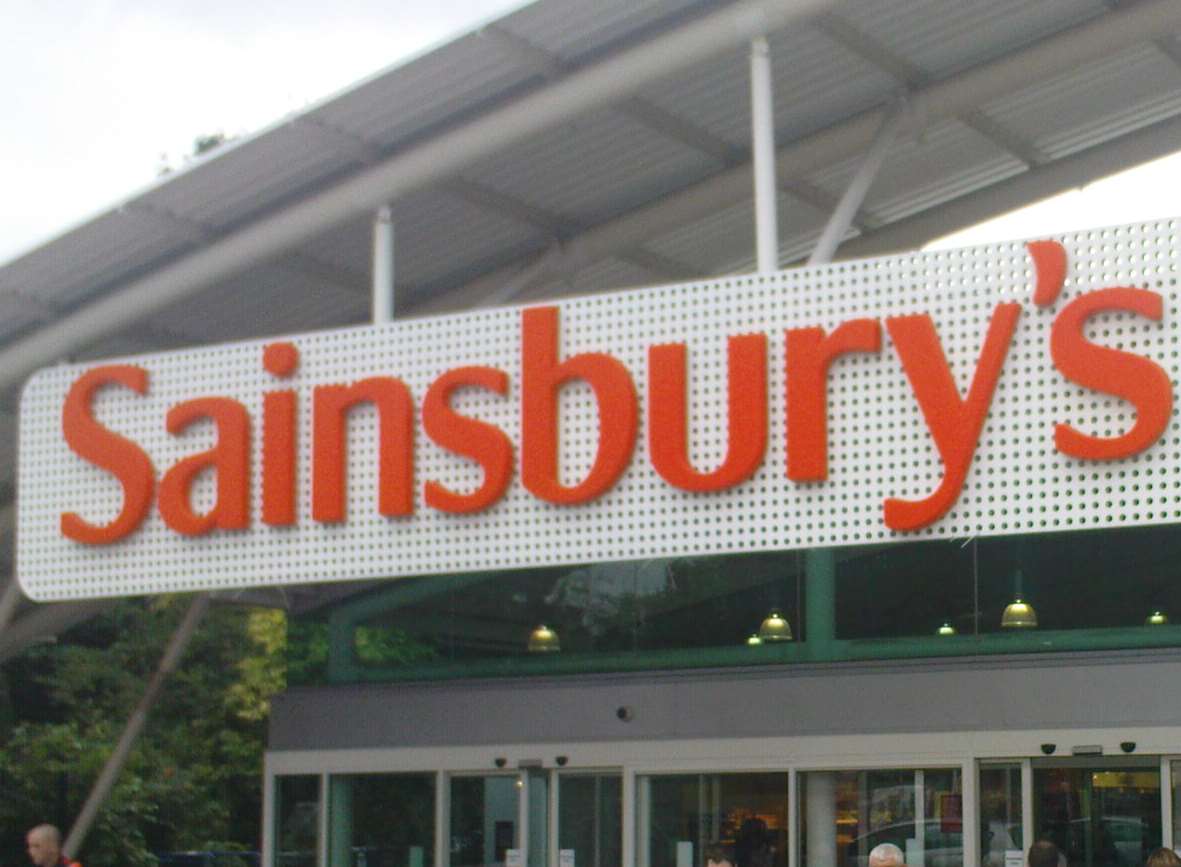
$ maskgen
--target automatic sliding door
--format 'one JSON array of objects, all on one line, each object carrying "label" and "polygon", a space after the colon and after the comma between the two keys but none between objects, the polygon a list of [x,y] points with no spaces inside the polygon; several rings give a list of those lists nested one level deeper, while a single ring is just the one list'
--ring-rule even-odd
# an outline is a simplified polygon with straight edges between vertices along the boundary
[{"label": "automatic sliding door", "polygon": [[1161,845],[1161,802],[1159,760],[1147,757],[1140,759],[1085,760],[1081,759],[1048,760],[1036,762],[1034,770],[1034,801],[1036,838],[1053,840],[1065,857],[1069,867],[1138,867],[1151,850]]}]

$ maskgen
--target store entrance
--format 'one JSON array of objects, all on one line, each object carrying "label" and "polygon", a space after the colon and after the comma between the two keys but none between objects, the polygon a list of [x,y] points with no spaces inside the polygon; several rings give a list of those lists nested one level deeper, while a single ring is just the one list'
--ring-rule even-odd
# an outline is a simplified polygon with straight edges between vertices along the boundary
[{"label": "store entrance", "polygon": [[1068,867],[1132,867],[1143,864],[1146,855],[1162,843],[1160,761],[1153,757],[1126,757],[1105,759],[1101,757],[1073,757],[1066,759],[1047,759],[1034,761],[1033,798],[1035,838],[1052,840],[1065,856]]}]

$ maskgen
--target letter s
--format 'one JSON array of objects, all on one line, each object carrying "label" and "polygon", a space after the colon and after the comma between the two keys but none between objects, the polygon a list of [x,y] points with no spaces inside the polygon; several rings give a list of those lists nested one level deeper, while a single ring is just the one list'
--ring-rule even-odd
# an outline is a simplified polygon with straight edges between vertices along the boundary
[{"label": "letter s", "polygon": [[148,373],[144,369],[130,365],[107,365],[90,370],[77,379],[69,390],[63,407],[62,422],[63,435],[70,448],[83,459],[113,474],[123,487],[123,506],[118,516],[108,524],[100,526],[91,524],[73,512],[62,513],[60,519],[61,532],[70,539],[92,545],[110,544],[128,535],[138,527],[147,513],[154,489],[154,469],[148,456],[136,443],[111,431],[94,419],[92,412],[92,399],[97,390],[108,384],[120,384],[142,395],[147,391]]},{"label": "letter s", "polygon": [[1097,437],[1084,434],[1067,424],[1055,425],[1055,443],[1058,450],[1073,457],[1096,460],[1109,460],[1129,457],[1148,448],[1161,436],[1168,424],[1172,410],[1172,386],[1168,374],[1156,363],[1146,357],[1090,343],[1083,334],[1086,321],[1095,314],[1109,310],[1126,310],[1159,322],[1162,315],[1162,300],[1159,294],[1146,290],[1121,287],[1089,292],[1068,304],[1057,316],[1051,329],[1050,348],[1054,364],[1066,378],[1084,387],[1120,397],[1136,407],[1136,421],[1126,433],[1115,437]]}]

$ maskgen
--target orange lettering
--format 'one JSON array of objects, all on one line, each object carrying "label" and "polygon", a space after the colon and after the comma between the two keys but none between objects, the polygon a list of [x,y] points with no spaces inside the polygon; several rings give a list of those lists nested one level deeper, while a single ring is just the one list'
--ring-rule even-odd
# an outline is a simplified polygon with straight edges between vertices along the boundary
[{"label": "orange lettering", "polygon": [[1172,388],[1169,376],[1159,365],[1145,357],[1090,343],[1083,334],[1086,321],[1095,314],[1109,310],[1126,310],[1159,322],[1164,311],[1160,294],[1146,290],[1120,287],[1092,291],[1070,302],[1056,317],[1051,330],[1050,347],[1054,363],[1066,378],[1084,387],[1120,397],[1136,406],[1136,421],[1126,433],[1111,438],[1085,435],[1066,423],[1055,426],[1055,444],[1059,451],[1076,458],[1107,460],[1129,457],[1150,447],[1165,431],[1172,413]]},{"label": "orange lettering", "polygon": [[484,388],[503,396],[508,391],[508,377],[504,372],[494,368],[473,366],[450,370],[438,377],[428,390],[423,402],[422,417],[424,430],[431,439],[443,448],[472,459],[482,467],[485,478],[479,488],[468,494],[457,494],[434,480],[428,480],[423,488],[426,505],[439,510],[456,513],[470,513],[488,508],[503,496],[511,478],[513,455],[512,443],[504,431],[494,425],[458,414],[450,406],[451,395],[456,389],[467,386]]},{"label": "orange lettering", "polygon": [[[178,434],[198,419],[210,418],[217,428],[217,441],[212,449],[182,459],[167,471],[161,481],[158,508],[166,524],[179,533],[192,536],[205,534],[215,527],[222,529],[245,529],[249,524],[250,456],[250,419],[246,408],[236,400],[224,397],[207,397],[178,404],[168,411],[166,422],[169,433]],[[208,467],[215,470],[217,492],[215,504],[206,515],[198,515],[193,511],[191,503],[191,488],[197,476]]]},{"label": "orange lettering", "polygon": [[827,479],[827,438],[828,376],[831,365],[841,355],[854,352],[880,352],[881,330],[878,322],[870,319],[860,319],[844,323],[827,337],[821,327],[789,329],[786,334],[786,401],[787,477],[796,481],[818,481]]},{"label": "orange lettering", "polygon": [[[601,353],[583,353],[558,362],[558,311],[556,307],[543,307],[522,311],[522,484],[535,496],[556,504],[576,504],[592,500],[609,490],[628,465],[634,448],[638,416],[636,392],[627,368],[612,356]],[[592,387],[597,401],[599,422],[598,447],[594,462],[584,481],[574,486],[563,486],[558,478],[559,431],[558,396],[562,384],[581,378]]]},{"label": "orange lettering", "polygon": [[649,349],[649,384],[648,443],[653,466],[666,481],[681,489],[698,492],[724,490],[746,480],[757,470],[765,455],[767,436],[767,385],[766,336],[759,334],[731,337],[728,341],[728,446],[724,461],[712,472],[700,473],[691,465],[688,455],[687,352],[684,344],[653,345]]},{"label": "orange lettering", "polygon": [[994,311],[966,401],[961,398],[930,316],[923,314],[887,318],[887,326],[911,386],[944,464],[944,475],[937,489],[926,498],[916,501],[888,498],[884,504],[884,522],[893,530],[913,530],[929,525],[947,512],[957,500],[966,477],[1021,310],[1017,303],[999,303]]},{"label": "orange lettering", "polygon": [[313,468],[312,517],[319,522],[340,522],[345,520],[345,492],[347,473],[346,417],[349,410],[361,402],[371,402],[376,406],[379,417],[379,460],[378,509],[383,516],[407,516],[413,512],[413,403],[407,385],[393,377],[374,377],[359,381],[350,386],[330,385],[315,387],[313,395]]},{"label": "orange lettering", "polygon": [[154,469],[148,456],[136,443],[108,429],[93,418],[92,405],[95,392],[108,384],[122,385],[142,395],[147,392],[148,374],[143,368],[130,365],[107,365],[87,371],[73,383],[63,404],[62,433],[69,447],[84,460],[109,472],[117,478],[123,490],[123,504],[120,513],[107,525],[93,525],[72,511],[60,515],[60,529],[63,535],[78,542],[94,545],[109,544],[125,537],[139,527],[147,513],[152,496],[155,478]]}]

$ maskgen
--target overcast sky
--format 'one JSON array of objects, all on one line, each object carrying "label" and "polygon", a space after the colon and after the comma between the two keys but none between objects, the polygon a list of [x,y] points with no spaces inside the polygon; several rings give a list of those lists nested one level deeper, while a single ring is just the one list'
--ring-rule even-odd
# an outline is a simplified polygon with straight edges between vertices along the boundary
[{"label": "overcast sky", "polygon": [[198,136],[220,131],[232,136],[253,132],[368,75],[525,3],[518,0],[271,0],[0,0],[0,196],[0,262],[6,261],[152,182],[164,163],[178,164]]},{"label": "overcast sky", "polygon": [[[219,132],[233,136],[251,133],[394,63],[523,4],[523,0],[342,0],[335,4],[305,0],[0,0],[0,92],[5,97],[0,107],[0,264],[154,182],[163,164],[179,165],[197,136]],[[943,246],[1016,238],[1181,214],[1179,159],[1173,158],[1131,176],[1098,184],[1018,217],[952,236]]]}]

